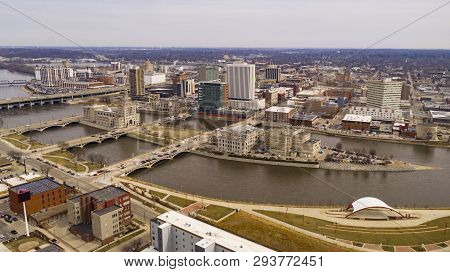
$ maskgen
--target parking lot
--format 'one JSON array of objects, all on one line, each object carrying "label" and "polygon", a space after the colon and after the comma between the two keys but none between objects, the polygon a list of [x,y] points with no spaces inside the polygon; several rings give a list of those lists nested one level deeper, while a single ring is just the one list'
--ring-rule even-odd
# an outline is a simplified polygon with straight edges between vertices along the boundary
[{"label": "parking lot", "polygon": [[[21,217],[16,215],[10,211],[9,207],[9,203],[5,200],[1,200],[0,203],[0,214],[8,214],[12,217],[16,217],[18,221],[13,221],[9,223],[4,219],[6,218],[0,218],[0,238],[2,234],[4,236],[6,236],[2,239],[0,239],[0,243],[11,239],[19,236],[23,234],[25,234],[25,224]],[[11,233],[12,230],[16,230],[17,234],[15,235]]]}]

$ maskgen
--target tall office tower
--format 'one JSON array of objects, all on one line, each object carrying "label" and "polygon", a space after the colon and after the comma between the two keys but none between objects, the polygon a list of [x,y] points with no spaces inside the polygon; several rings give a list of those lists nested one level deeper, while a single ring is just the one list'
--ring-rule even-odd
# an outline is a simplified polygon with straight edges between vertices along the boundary
[{"label": "tall office tower", "polygon": [[144,82],[144,71],[138,67],[135,67],[129,70],[129,71],[130,93],[132,98],[138,97],[143,95],[145,87]]},{"label": "tall office tower", "polygon": [[211,66],[205,65],[200,68],[199,75],[199,81],[209,81],[218,80],[219,78],[219,68],[216,66]]},{"label": "tall office tower", "polygon": [[217,82],[210,81],[212,82],[201,82],[199,86],[198,101],[199,107],[199,111],[203,112],[214,113],[218,109],[227,105],[228,99],[228,85],[223,82]]},{"label": "tall office tower", "polygon": [[386,78],[388,79],[370,81],[368,84],[367,97],[367,106],[371,107],[382,108],[391,108],[396,109],[400,107],[400,101],[402,90],[402,81],[394,81],[390,78]]},{"label": "tall office tower", "polygon": [[255,96],[255,64],[239,63],[227,64],[227,81],[229,88],[229,98],[237,100],[254,100]]},{"label": "tall office tower", "polygon": [[265,70],[265,78],[271,80],[276,80],[276,82],[280,82],[281,80],[281,68],[279,68],[275,65],[269,65]]},{"label": "tall office tower", "polygon": [[401,100],[408,100],[410,99],[411,85],[407,84],[408,83],[403,83],[402,88],[401,96]]}]

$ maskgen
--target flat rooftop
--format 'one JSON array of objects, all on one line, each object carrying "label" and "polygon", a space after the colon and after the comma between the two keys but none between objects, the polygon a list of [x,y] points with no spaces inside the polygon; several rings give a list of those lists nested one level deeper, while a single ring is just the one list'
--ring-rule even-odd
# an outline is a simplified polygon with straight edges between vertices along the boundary
[{"label": "flat rooftop", "polygon": [[26,183],[12,187],[10,190],[16,193],[20,190],[23,189],[27,190],[31,192],[31,194],[40,194],[44,192],[54,190],[59,188],[63,186],[63,185],[53,180],[48,178],[44,178],[39,180],[28,183]]},{"label": "flat rooftop", "polygon": [[109,213],[113,211],[123,209],[120,206],[115,205],[99,210],[93,212],[93,213],[99,216],[101,216]]},{"label": "flat rooftop", "polygon": [[274,112],[289,113],[294,110],[294,108],[288,107],[273,106],[269,108],[264,111],[270,112]]},{"label": "flat rooftop", "polygon": [[217,228],[182,214],[174,211],[169,211],[157,217],[161,221],[168,223],[180,229],[182,229],[200,237],[210,240],[221,246],[236,252],[262,252],[273,251],[270,249],[240,237]]},{"label": "flat rooftop", "polygon": [[346,114],[344,118],[342,119],[343,121],[356,122],[370,123],[372,120],[372,116],[359,115],[355,114]]},{"label": "flat rooftop", "polygon": [[[82,196],[89,196],[94,198],[98,200],[99,201],[105,201],[116,198],[125,194],[127,194],[127,192],[122,189],[118,187],[112,186],[109,186],[102,188],[83,195]],[[81,196],[76,196],[76,197],[70,199],[70,200],[75,201],[79,201],[79,200]]]}]

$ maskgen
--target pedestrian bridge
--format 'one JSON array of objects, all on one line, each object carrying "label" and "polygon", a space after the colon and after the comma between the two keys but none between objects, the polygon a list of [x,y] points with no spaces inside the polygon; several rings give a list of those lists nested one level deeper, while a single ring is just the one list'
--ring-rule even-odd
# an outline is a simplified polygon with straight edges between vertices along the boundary
[{"label": "pedestrian bridge", "polygon": [[127,168],[125,173],[123,175],[127,176],[133,172],[140,169],[149,169],[158,164],[164,161],[169,161],[180,155],[189,153],[189,151],[185,150],[182,150],[175,152],[168,155],[167,156],[159,157],[150,161],[146,163],[135,165],[130,168]]},{"label": "pedestrian bridge", "polygon": [[6,129],[0,132],[1,136],[15,133],[20,134],[21,134],[32,131],[41,131],[41,132],[51,127],[64,127],[72,123],[77,123],[81,121],[82,116],[70,116],[72,117],[67,117],[59,120],[55,120],[39,123],[28,125],[13,128],[9,129]]}]

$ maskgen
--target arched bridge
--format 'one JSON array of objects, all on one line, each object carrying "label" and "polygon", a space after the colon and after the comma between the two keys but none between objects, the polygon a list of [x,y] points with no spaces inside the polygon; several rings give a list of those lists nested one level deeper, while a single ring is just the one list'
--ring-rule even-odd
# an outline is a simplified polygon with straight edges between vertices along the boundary
[{"label": "arched bridge", "polygon": [[190,153],[186,150],[181,150],[172,153],[168,155],[160,157],[158,157],[147,162],[142,163],[138,164],[126,169],[124,175],[128,175],[133,172],[140,169],[145,169],[145,168],[149,169],[153,167],[155,165],[163,161],[169,161],[182,154],[185,154]]}]

